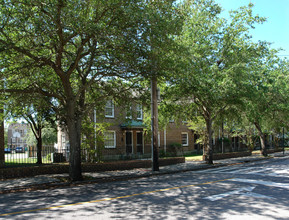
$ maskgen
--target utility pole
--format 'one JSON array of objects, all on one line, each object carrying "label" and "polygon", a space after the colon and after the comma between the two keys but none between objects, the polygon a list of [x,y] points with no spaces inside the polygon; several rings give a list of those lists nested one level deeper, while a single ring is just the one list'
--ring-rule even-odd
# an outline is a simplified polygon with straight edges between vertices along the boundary
[{"label": "utility pole", "polygon": [[221,141],[222,147],[222,155],[224,152],[224,123],[222,120],[222,128],[221,126],[222,134],[222,138],[221,136],[222,139],[222,143]]},{"label": "utility pole", "polygon": [[284,133],[284,126],[282,130],[283,130],[283,139],[282,137],[283,141],[282,139],[283,152],[283,156],[285,153],[285,146]]},{"label": "utility pole", "polygon": [[152,135],[151,139],[152,157],[152,171],[159,171],[159,163],[158,140],[158,103],[157,98],[158,100],[157,87],[157,80],[156,76],[153,75],[151,79],[151,127]]}]

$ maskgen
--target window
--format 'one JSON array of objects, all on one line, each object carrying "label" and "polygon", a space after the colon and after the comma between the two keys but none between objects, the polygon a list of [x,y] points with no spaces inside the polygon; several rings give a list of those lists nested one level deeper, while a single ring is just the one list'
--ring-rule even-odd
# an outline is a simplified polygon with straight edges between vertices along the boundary
[{"label": "window", "polygon": [[105,117],[113,118],[114,116],[114,104],[112,100],[111,100],[107,101],[107,102],[105,106]]},{"label": "window", "polygon": [[115,131],[107,131],[105,132],[104,133],[104,144],[105,148],[116,148],[116,142]]},{"label": "window", "polygon": [[130,105],[129,104],[126,108],[126,118],[128,119],[132,119],[132,106]]},{"label": "window", "polygon": [[174,123],[174,118],[170,117],[172,118],[169,118],[169,123]]},{"label": "window", "polygon": [[65,135],[61,135],[61,144],[62,148],[64,148],[66,143],[66,139]]},{"label": "window", "polygon": [[182,146],[188,146],[188,133],[184,132],[183,131],[181,135],[182,137]]},{"label": "window", "polygon": [[142,105],[141,104],[137,104],[136,107],[137,118],[138,120],[142,120],[143,118],[142,109]]}]

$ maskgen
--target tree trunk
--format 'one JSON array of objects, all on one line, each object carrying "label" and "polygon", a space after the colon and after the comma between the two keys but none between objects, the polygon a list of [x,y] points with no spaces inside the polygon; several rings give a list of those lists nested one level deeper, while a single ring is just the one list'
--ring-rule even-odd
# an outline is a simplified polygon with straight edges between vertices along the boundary
[{"label": "tree trunk", "polygon": [[207,146],[205,156],[205,160],[207,164],[213,164],[213,152],[212,135],[212,122],[211,118],[207,118],[205,119],[206,121],[207,136],[207,140],[206,144]]},{"label": "tree trunk", "polygon": [[260,125],[258,125],[260,124],[256,122],[254,123],[258,131],[259,137],[260,137],[261,147],[261,152],[263,156],[268,156],[266,149],[265,142],[265,137],[264,133],[263,133]]},{"label": "tree trunk", "polygon": [[35,163],[39,164],[42,164],[42,132],[41,130],[43,129],[39,128],[40,129],[36,132],[38,132],[37,145],[37,162]]},{"label": "tree trunk", "polygon": [[151,80],[151,124],[152,136],[151,140],[152,150],[152,171],[159,171],[159,161],[158,142],[158,112],[157,93],[157,81],[156,77],[153,77]]},{"label": "tree trunk", "polygon": [[74,117],[70,118],[67,120],[67,124],[69,140],[70,147],[69,148],[70,155],[69,156],[70,167],[69,168],[69,176],[71,181],[79,181],[83,180],[81,166],[81,126],[82,118],[75,115]]}]

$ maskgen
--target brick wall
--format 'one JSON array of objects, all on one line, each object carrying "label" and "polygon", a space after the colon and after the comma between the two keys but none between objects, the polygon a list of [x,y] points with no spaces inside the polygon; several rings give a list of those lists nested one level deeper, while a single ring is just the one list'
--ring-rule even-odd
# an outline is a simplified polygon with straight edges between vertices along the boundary
[{"label": "brick wall", "polygon": [[[8,168],[4,168],[0,169],[0,179],[27,177],[38,175],[49,174],[54,174],[69,173],[69,165],[44,165],[37,167],[30,167]],[[137,168],[149,168],[153,166],[151,160],[138,160],[134,161],[125,161],[109,162],[93,164],[82,164],[82,172],[100,172],[104,171],[123,170],[127,170]],[[178,158],[173,158],[159,159],[160,166],[170,165],[180,163],[185,163],[185,157],[176,157]]]}]

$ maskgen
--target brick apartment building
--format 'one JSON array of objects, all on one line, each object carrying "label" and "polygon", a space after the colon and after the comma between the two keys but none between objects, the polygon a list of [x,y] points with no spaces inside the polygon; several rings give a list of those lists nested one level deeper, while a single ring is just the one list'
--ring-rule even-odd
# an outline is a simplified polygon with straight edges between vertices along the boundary
[{"label": "brick apartment building", "polygon": [[[149,157],[151,153],[151,137],[146,128],[143,122],[143,109],[142,105],[138,103],[134,103],[130,106],[125,108],[115,105],[113,100],[109,100],[104,107],[104,117],[93,117],[96,122],[104,122],[110,124],[109,128],[104,132],[105,139],[104,144],[104,148],[102,152],[103,158],[110,157],[110,158],[114,157],[119,158],[119,156],[145,156]],[[165,129],[159,131],[158,138],[159,154],[171,152],[177,145],[178,153],[192,152],[195,151],[194,136],[193,131],[188,128],[185,123],[176,123],[171,120]],[[69,145],[67,133],[62,130],[64,129],[58,129],[58,141],[57,145],[59,150],[67,149]]]},{"label": "brick apartment building", "polygon": [[27,148],[27,144],[25,139],[25,135],[27,134],[29,127],[29,125],[24,123],[13,123],[8,126],[8,147],[12,149],[10,150],[15,150],[16,147],[22,147],[23,149]]}]

